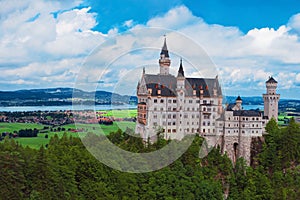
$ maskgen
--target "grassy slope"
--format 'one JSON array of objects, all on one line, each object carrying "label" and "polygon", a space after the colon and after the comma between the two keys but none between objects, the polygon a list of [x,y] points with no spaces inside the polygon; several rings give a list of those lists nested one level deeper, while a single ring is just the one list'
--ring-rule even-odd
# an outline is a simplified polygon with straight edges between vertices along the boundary
[{"label": "grassy slope", "polygon": [[[27,146],[34,148],[38,148],[42,145],[45,145],[49,143],[51,137],[55,135],[56,134],[60,137],[62,137],[64,133],[66,133],[75,137],[83,137],[85,136],[87,132],[92,132],[98,134],[108,134],[111,132],[115,131],[119,128],[125,131],[126,127],[133,129],[135,128],[135,123],[133,122],[127,122],[123,121],[121,122],[114,122],[114,124],[109,126],[104,125],[92,124],[79,124],[77,125],[73,124],[62,126],[60,127],[66,129],[66,131],[54,132],[40,133],[39,132],[38,137],[28,138],[16,138],[14,139],[22,145]],[[44,125],[27,123],[0,123],[0,133],[5,132],[11,132],[21,130],[19,129],[32,128],[43,129]],[[69,127],[71,129],[84,129],[84,132],[74,132],[68,131]],[[44,138],[46,134],[48,134],[48,138]]]}]

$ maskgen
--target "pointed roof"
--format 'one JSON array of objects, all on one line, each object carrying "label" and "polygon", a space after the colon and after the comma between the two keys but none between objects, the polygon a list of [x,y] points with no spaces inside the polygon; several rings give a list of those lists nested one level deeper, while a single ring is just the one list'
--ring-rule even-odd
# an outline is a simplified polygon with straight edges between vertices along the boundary
[{"label": "pointed roof", "polygon": [[236,100],[236,101],[240,100],[238,101],[242,101],[241,97],[239,96],[241,95],[239,95]]},{"label": "pointed roof", "polygon": [[278,83],[272,76],[268,78],[270,79],[269,80],[265,82],[268,83]]},{"label": "pointed roof", "polygon": [[182,59],[180,59],[180,66],[178,71],[178,75],[176,76],[180,77],[184,77],[184,72],[182,63]]},{"label": "pointed roof", "polygon": [[169,58],[169,56],[166,42],[166,37],[165,35],[164,42],[164,46],[163,44],[162,50],[160,54],[160,55],[164,54],[165,56],[165,57]]}]

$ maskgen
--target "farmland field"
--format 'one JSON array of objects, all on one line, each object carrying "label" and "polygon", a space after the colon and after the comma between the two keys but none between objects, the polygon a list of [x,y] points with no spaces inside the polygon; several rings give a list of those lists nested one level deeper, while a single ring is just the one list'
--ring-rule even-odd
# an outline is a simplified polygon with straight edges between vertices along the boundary
[{"label": "farmland field", "polygon": [[[61,126],[59,131],[58,127],[54,127],[52,131],[48,130],[42,130],[46,133],[38,133],[38,137],[20,137],[13,139],[23,146],[28,146],[32,148],[38,148],[43,145],[45,145],[49,143],[51,137],[53,137],[56,133],[61,138],[65,132],[68,136],[81,137],[85,137],[86,133],[91,132],[97,134],[108,134],[111,132],[117,131],[119,128],[124,131],[125,131],[127,127],[134,130],[135,126],[135,122],[119,121],[121,122],[115,122],[111,125],[87,124],[72,124]],[[41,130],[45,127],[43,125],[31,123],[0,123],[0,133],[7,132],[20,131],[18,130],[29,128],[27,129],[32,129],[37,128],[35,129]],[[63,127],[66,131],[60,131]],[[48,134],[48,138],[44,137]],[[80,130],[77,132],[74,130]]]},{"label": "farmland field", "polygon": [[106,110],[98,111],[99,113],[100,111],[102,116],[111,117],[113,116],[115,118],[129,118],[136,117],[137,115],[137,110],[135,109],[129,109],[125,110]]}]

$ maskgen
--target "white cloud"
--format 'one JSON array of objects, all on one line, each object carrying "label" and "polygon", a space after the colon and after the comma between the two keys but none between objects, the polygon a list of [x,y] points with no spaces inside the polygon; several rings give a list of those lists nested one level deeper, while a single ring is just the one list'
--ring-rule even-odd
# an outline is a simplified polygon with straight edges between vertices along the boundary
[{"label": "white cloud", "polygon": [[[122,59],[115,61],[116,66],[105,72],[105,83],[101,85],[110,90],[118,78],[124,79],[122,75],[130,73],[133,68],[140,68],[145,65],[151,66],[151,70],[156,65],[163,39],[163,34],[167,33],[168,46],[171,53],[175,53],[172,58],[172,71],[177,71],[179,57],[183,57],[187,76],[198,75],[208,75],[215,78],[216,72],[211,68],[217,68],[225,88],[230,87],[233,94],[241,87],[257,90],[264,90],[264,84],[269,75],[273,75],[279,82],[279,87],[283,89],[293,89],[300,80],[299,71],[300,57],[300,14],[294,15],[288,22],[277,29],[270,27],[251,30],[247,33],[243,33],[236,27],[228,27],[216,24],[208,24],[201,18],[196,16],[185,6],[175,7],[163,15],[151,18],[146,24],[135,24],[133,20],[124,21],[123,26],[132,30],[131,34],[116,35],[120,32],[117,28],[113,28],[106,34],[93,30],[97,24],[96,13],[92,13],[90,8],[73,8],[79,5],[81,1],[28,1],[2,0],[0,4],[0,66],[2,70],[1,79],[9,81],[13,84],[21,83],[30,85],[41,82],[47,88],[47,84],[64,86],[69,85],[73,82],[86,55],[99,44],[103,42],[101,55],[96,53],[88,58],[86,65],[93,65],[90,69],[92,73],[89,77],[79,77],[83,80],[97,81],[99,72],[93,70],[103,70],[104,66],[121,55],[126,54]],[[177,39],[176,34],[169,30],[175,30],[189,38],[189,44]],[[139,77],[139,73],[131,73],[129,86],[135,85],[134,80]],[[188,68],[188,61],[197,66],[201,66],[198,72]],[[143,50],[139,53],[130,52],[130,50],[141,47],[149,47],[147,51]],[[143,31],[146,27],[157,27],[165,30],[154,29]],[[202,52],[194,51],[197,46],[203,48]],[[206,58],[206,52],[213,62]],[[57,12],[57,18],[52,14]]]},{"label": "white cloud", "polygon": [[133,20],[131,19],[132,20],[128,20],[123,23],[123,26],[130,28],[133,26]]}]

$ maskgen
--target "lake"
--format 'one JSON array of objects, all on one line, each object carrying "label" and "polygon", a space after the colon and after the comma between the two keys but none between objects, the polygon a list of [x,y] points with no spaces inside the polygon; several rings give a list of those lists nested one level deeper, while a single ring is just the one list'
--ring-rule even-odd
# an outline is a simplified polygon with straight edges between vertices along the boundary
[{"label": "lake", "polygon": [[[4,107],[0,107],[0,111],[13,112],[20,111],[18,112],[35,111],[50,111],[69,110],[108,110],[115,109],[113,110],[119,109],[123,110],[128,109],[135,109],[138,107],[135,105],[105,105],[87,106],[81,107],[77,106],[73,108],[72,109],[72,105],[68,105],[66,106],[18,106]],[[261,105],[243,105],[243,109],[247,110],[254,109],[254,110],[258,108],[259,110],[263,110],[265,106]]]},{"label": "lake", "polygon": [[16,106],[4,107],[0,107],[0,111],[12,112],[16,112],[37,111],[51,111],[70,110],[108,110],[115,109],[113,110],[120,109],[122,110],[127,109],[135,109],[138,107],[135,105],[103,105],[87,106],[81,107],[83,106],[78,106],[72,107],[72,105],[67,105],[63,106]]}]

